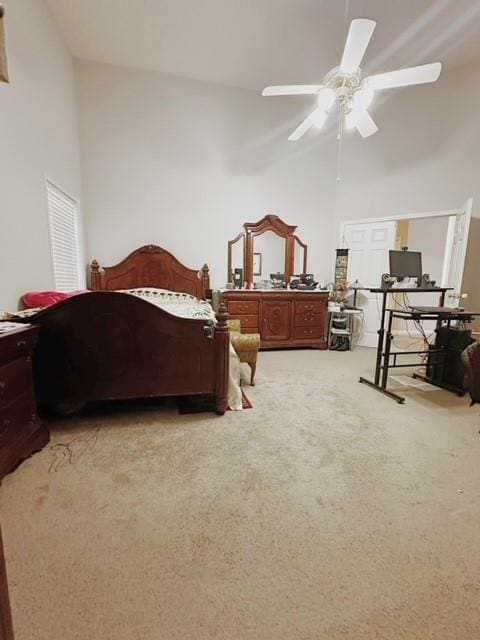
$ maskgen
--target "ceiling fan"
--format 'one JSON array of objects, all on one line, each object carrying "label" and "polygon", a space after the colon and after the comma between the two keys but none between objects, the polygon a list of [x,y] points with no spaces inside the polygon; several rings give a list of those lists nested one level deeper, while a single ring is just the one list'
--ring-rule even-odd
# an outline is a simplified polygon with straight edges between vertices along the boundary
[{"label": "ceiling fan", "polygon": [[327,119],[330,110],[336,101],[340,109],[338,138],[341,138],[343,127],[357,129],[361,136],[365,138],[377,132],[378,128],[368,111],[375,91],[437,81],[440,74],[442,65],[437,62],[369,76],[363,79],[360,66],[376,25],[375,20],[365,19],[353,19],[350,26],[340,66],[333,69],[326,75],[322,84],[268,86],[262,91],[262,96],[299,95],[316,95],[318,107],[292,132],[288,139],[292,141],[299,140],[313,125],[320,129]]}]

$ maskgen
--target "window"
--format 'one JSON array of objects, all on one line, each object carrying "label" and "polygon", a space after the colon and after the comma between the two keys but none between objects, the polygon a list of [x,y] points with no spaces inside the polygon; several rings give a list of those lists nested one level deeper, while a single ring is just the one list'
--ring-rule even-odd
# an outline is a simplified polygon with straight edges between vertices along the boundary
[{"label": "window", "polygon": [[48,180],[46,181],[50,238],[55,288],[58,291],[67,292],[81,289],[85,287],[85,278],[82,265],[82,249],[78,202]]}]

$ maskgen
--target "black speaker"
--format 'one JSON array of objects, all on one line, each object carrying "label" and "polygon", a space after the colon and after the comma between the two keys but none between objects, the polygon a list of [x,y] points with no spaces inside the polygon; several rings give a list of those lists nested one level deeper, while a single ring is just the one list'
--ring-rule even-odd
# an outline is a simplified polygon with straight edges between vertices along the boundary
[{"label": "black speaker", "polygon": [[464,389],[464,376],[465,374],[461,356],[462,351],[474,341],[471,336],[471,331],[466,329],[460,329],[453,327],[442,327],[437,331],[435,345],[429,346],[429,351],[436,349],[442,349],[445,353],[429,353],[427,361],[427,376],[434,381],[449,385],[458,389]]},{"label": "black speaker", "polygon": [[430,279],[430,274],[426,273],[421,276],[421,277],[417,279],[417,286],[420,288],[431,288],[435,287],[436,281]]},{"label": "black speaker", "polygon": [[388,273],[383,273],[381,279],[381,288],[384,289],[388,289],[392,287],[394,280]]}]

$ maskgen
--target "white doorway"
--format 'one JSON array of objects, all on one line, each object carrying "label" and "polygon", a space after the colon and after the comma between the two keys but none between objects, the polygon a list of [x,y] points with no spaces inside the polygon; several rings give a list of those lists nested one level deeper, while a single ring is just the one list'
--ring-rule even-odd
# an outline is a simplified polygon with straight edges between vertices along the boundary
[{"label": "white doorway", "polygon": [[[341,228],[341,248],[349,248],[348,271],[347,279],[351,286],[357,280],[363,287],[380,287],[382,274],[389,271],[389,249],[399,249],[406,246],[411,250],[421,251],[423,260],[423,272],[428,273],[438,286],[451,287],[452,291],[447,292],[446,305],[454,307],[460,306],[462,298],[462,285],[473,201],[471,197],[460,209],[397,215],[388,217],[356,220],[343,222]],[[363,309],[364,317],[358,341],[360,345],[373,347],[377,345],[377,334],[380,322],[380,304],[379,295],[364,291],[358,291],[356,305]],[[430,306],[434,306],[438,303],[433,294],[418,294],[410,295],[409,303]],[[402,334],[402,329],[398,327],[398,332]],[[407,327],[404,332],[411,332]]]},{"label": "white doorway", "polygon": [[[343,248],[349,248],[347,280],[350,284],[358,283],[365,287],[379,287],[382,273],[388,272],[389,260],[389,250],[394,248],[397,228],[397,222],[392,220],[387,221],[350,223],[345,224],[343,238]],[[363,319],[358,344],[365,346],[375,346],[378,340],[379,316],[380,318],[379,303],[377,294],[364,290],[358,291],[356,305],[363,309]]]}]

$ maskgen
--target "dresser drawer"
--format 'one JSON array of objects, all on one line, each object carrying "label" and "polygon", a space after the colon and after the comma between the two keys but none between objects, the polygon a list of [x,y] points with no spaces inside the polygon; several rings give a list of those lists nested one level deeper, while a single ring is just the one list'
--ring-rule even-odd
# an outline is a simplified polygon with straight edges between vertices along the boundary
[{"label": "dresser drawer", "polygon": [[325,314],[323,311],[319,312],[313,312],[296,313],[294,321],[296,327],[306,326],[311,327],[317,327],[321,328],[324,326],[325,318]]},{"label": "dresser drawer", "polygon": [[258,331],[259,324],[258,315],[239,315],[235,316],[230,314],[230,319],[235,319],[240,320],[242,332],[250,332],[250,333]]},{"label": "dresser drawer", "polygon": [[229,314],[235,315],[246,314],[258,314],[259,304],[258,306],[258,301],[228,301],[228,310]]},{"label": "dresser drawer", "polygon": [[316,313],[325,313],[326,304],[325,302],[315,301],[310,302],[294,302],[295,308],[295,314]]},{"label": "dresser drawer", "polygon": [[322,328],[318,327],[299,326],[294,328],[294,339],[308,340],[309,339],[320,339],[324,338],[324,332]]},{"label": "dresser drawer", "polygon": [[0,367],[0,408],[10,404],[15,398],[30,388],[32,384],[31,373],[31,364],[23,357],[15,360],[5,365]]}]

